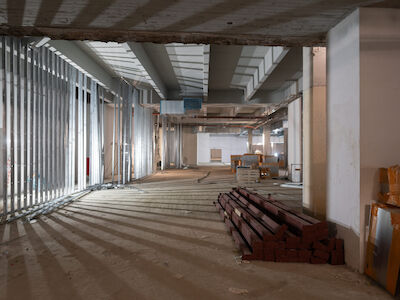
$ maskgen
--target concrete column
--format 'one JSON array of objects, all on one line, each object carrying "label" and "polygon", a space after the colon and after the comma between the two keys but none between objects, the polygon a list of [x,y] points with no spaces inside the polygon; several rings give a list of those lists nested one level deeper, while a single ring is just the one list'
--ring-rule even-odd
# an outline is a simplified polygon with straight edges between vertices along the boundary
[{"label": "concrete column", "polygon": [[271,131],[269,127],[268,126],[264,126],[263,129],[263,155],[272,155],[272,150],[270,137]]},{"label": "concrete column", "polygon": [[253,132],[252,129],[249,128],[248,131],[248,144],[247,142],[248,148],[248,153],[252,153],[253,136]]},{"label": "concrete column", "polygon": [[303,48],[303,187],[303,206],[315,216],[324,218],[326,214],[326,48],[320,47],[308,48]]},{"label": "concrete column", "polygon": [[336,224],[338,236],[345,239],[345,259],[347,264],[361,272],[364,271],[366,236],[368,232],[368,219],[369,205],[377,200],[377,194],[379,190],[379,167],[387,167],[399,163],[400,139],[398,117],[400,109],[400,88],[398,74],[400,67],[400,11],[396,9],[361,8],[351,14],[328,33],[328,72],[327,141],[327,219]]},{"label": "concrete column", "polygon": [[302,161],[302,110],[302,100],[303,99],[299,98],[289,103],[288,108],[288,165],[289,175],[292,176],[292,169],[301,167]]},{"label": "concrete column", "polygon": [[283,146],[284,158],[284,168],[287,169],[288,167],[288,128],[285,128],[283,129],[284,133],[284,142]]}]

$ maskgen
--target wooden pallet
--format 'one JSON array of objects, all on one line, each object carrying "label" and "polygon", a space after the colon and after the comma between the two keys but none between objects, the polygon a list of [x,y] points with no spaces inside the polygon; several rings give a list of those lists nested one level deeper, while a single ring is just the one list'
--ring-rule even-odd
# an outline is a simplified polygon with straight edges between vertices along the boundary
[{"label": "wooden pallet", "polygon": [[255,182],[259,180],[260,178],[260,173],[259,169],[242,168],[238,168],[237,170],[236,177],[237,181],[240,182]]}]

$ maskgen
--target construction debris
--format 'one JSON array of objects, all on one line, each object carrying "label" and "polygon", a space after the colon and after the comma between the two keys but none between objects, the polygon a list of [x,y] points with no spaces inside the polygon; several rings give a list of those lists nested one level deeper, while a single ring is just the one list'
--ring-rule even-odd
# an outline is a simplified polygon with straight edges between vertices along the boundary
[{"label": "construction debris", "polygon": [[249,191],[243,188],[234,188],[232,192],[220,194],[215,204],[222,219],[230,232],[237,247],[242,252],[242,260],[261,260],[281,262],[305,262],[315,264],[329,263],[335,265],[344,264],[344,249],[343,240],[329,237],[328,226],[327,222],[315,219],[302,213],[297,212],[280,202]]}]

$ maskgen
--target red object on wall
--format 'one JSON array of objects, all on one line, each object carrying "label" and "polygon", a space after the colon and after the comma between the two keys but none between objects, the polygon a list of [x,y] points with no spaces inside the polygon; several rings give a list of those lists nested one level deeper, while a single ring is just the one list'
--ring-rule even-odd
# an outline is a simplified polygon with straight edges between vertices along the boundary
[{"label": "red object on wall", "polygon": [[87,157],[86,163],[87,167],[86,165],[86,172],[87,170],[86,175],[89,176],[89,170],[90,164],[89,157]]}]

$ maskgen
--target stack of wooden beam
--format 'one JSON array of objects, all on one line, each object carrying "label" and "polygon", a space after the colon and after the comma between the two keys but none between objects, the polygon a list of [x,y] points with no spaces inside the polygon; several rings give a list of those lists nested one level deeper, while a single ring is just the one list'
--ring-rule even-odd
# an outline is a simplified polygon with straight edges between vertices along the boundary
[{"label": "stack of wooden beam", "polygon": [[307,262],[315,264],[330,263],[336,265],[344,263],[344,253],[343,240],[329,237],[328,224],[324,221],[320,221],[304,214],[297,212],[280,202],[266,198],[256,193],[251,192],[243,188],[235,188],[229,193],[220,194],[215,204],[221,216],[233,238],[236,245],[242,254],[242,259],[249,260],[261,260],[283,262]]}]

